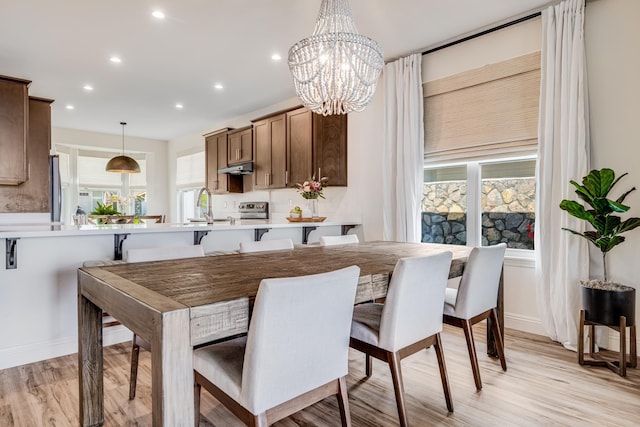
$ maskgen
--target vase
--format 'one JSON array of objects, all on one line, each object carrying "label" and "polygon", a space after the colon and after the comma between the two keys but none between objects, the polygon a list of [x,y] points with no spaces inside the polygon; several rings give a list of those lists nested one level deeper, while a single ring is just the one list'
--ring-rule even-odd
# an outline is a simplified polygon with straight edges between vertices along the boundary
[{"label": "vase", "polygon": [[318,203],[318,200],[317,198],[315,199],[309,199],[309,207],[311,211],[311,215],[314,219],[315,218],[319,217]]}]

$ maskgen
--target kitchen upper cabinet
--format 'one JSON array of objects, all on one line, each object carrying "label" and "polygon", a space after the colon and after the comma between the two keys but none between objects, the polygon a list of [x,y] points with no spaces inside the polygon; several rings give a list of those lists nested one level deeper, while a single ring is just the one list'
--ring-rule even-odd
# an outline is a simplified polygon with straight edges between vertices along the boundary
[{"label": "kitchen upper cabinet", "polygon": [[253,121],[254,133],[254,188],[273,188],[294,187],[314,176],[318,179],[324,176],[328,177],[328,183],[332,186],[347,186],[347,115],[324,116],[313,113],[306,108],[300,107],[271,116]]},{"label": "kitchen upper cabinet", "polygon": [[297,183],[302,183],[311,178],[313,169],[312,154],[312,129],[313,120],[312,113],[307,108],[301,108],[296,110],[286,113],[287,125],[287,186],[291,187],[295,187]]},{"label": "kitchen upper cabinet", "polygon": [[317,179],[324,176],[328,177],[328,185],[333,186],[347,186],[347,115],[337,115],[323,116],[312,112],[313,120],[313,171]]},{"label": "kitchen upper cabinet", "polygon": [[29,113],[28,134],[28,144],[27,148],[29,176],[28,180],[16,186],[0,186],[0,212],[7,213],[43,213],[50,212],[50,182],[49,157],[51,145],[51,104],[54,100],[31,97],[28,100]]},{"label": "kitchen upper cabinet", "polygon": [[318,178],[327,177],[329,186],[347,186],[347,115],[324,116],[314,113],[303,107],[287,113],[288,171],[290,179],[287,184],[291,187],[295,187],[296,183],[301,183],[313,177]]},{"label": "kitchen upper cabinet", "polygon": [[206,185],[210,192],[218,194],[231,192],[236,193],[243,191],[242,178],[238,176],[217,173],[219,169],[227,167],[228,147],[228,135],[229,129],[226,128],[221,130],[205,135],[206,178]]},{"label": "kitchen upper cabinet", "polygon": [[273,116],[258,120],[253,122],[254,165],[253,180],[254,189],[277,188],[284,188],[286,185],[286,164],[287,160],[286,115],[282,113]]},{"label": "kitchen upper cabinet", "polygon": [[253,131],[251,126],[245,127],[228,132],[228,148],[227,161],[229,165],[231,165],[248,162],[252,161],[253,155]]},{"label": "kitchen upper cabinet", "polygon": [[28,144],[29,120],[29,111],[28,88],[30,81],[6,76],[0,76],[0,153],[0,185],[19,185],[29,179],[28,158],[27,148]]}]

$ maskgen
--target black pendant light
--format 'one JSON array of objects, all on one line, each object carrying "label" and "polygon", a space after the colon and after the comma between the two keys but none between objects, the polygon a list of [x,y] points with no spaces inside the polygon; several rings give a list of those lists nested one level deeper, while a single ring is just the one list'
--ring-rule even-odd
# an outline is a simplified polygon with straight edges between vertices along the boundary
[{"label": "black pendant light", "polygon": [[140,173],[140,167],[136,160],[130,157],[124,155],[124,126],[128,123],[124,122],[119,122],[122,126],[122,155],[111,158],[104,169],[108,172],[125,173]]}]

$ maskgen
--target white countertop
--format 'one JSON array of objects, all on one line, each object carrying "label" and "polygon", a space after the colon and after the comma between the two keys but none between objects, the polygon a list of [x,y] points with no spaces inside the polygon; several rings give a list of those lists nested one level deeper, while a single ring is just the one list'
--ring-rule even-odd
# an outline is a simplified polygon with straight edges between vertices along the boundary
[{"label": "white countertop", "polygon": [[234,224],[229,221],[216,221],[212,224],[202,223],[191,223],[183,224],[171,223],[149,224],[131,224],[87,225],[78,226],[70,225],[30,224],[8,224],[0,225],[0,238],[54,237],[113,234],[126,233],[163,233],[197,231],[217,231],[268,228],[293,228],[327,226],[360,225],[360,221],[343,220],[339,221],[334,220],[319,222],[290,222],[285,219],[271,219],[267,220],[236,220]]}]

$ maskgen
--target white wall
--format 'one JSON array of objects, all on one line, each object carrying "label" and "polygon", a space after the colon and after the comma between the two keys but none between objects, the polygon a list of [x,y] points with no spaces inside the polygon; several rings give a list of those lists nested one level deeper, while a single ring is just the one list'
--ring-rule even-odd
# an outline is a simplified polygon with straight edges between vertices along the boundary
[{"label": "white wall", "polygon": [[[616,198],[623,192],[635,186],[640,189],[640,170],[637,163],[640,158],[640,134],[636,127],[640,113],[640,56],[638,49],[640,30],[637,20],[640,15],[640,0],[601,0],[588,3],[586,15],[585,34],[589,89],[591,140],[591,168],[611,167],[618,175],[626,172],[630,173],[617,184],[613,194]],[[608,254],[608,274],[610,279],[637,289],[640,282],[640,264],[637,257],[640,250],[640,228],[624,234],[627,240]],[[631,216],[640,217],[640,191],[635,191],[628,196],[624,202],[632,208],[623,218]],[[602,272],[600,251],[591,250],[591,275],[595,278],[601,278]],[[640,319],[640,295],[636,290],[636,325]]]},{"label": "white wall", "polygon": [[[167,141],[126,136],[125,131],[125,153],[145,153],[147,157],[147,193],[148,197],[147,210],[149,214],[167,214],[169,179],[166,169],[168,163],[167,152]],[[102,149],[100,150],[122,151],[122,134],[109,134],[85,131],[73,129],[52,127],[52,150],[58,144],[76,147]]]}]

